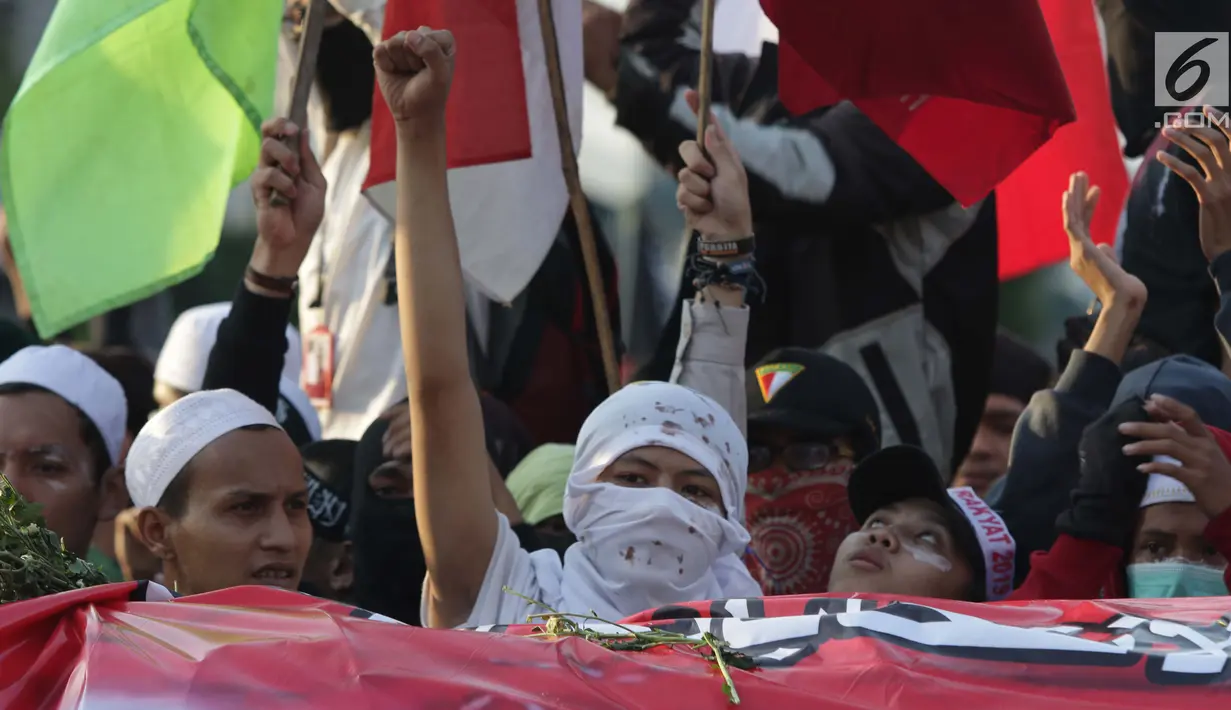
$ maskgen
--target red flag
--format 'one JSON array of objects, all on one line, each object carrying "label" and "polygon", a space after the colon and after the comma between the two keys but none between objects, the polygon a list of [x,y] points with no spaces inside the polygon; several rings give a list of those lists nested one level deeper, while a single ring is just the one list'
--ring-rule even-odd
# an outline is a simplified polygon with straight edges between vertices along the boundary
[{"label": "red flag", "polygon": [[[516,0],[389,0],[381,35],[386,39],[400,32],[424,26],[449,29],[455,36],[459,48],[447,111],[449,167],[461,167],[528,158],[531,154],[530,132],[527,111]],[[393,120],[378,85],[373,99],[372,146],[392,145],[395,141]],[[396,180],[396,152],[383,150],[372,154],[367,186]]]},{"label": "red flag", "polygon": [[[537,0],[387,0],[383,37],[424,25],[452,30],[457,40],[457,62],[447,110],[449,185],[463,268],[470,282],[496,301],[508,303],[522,291],[539,268],[558,232],[568,203],[554,109],[546,67]],[[363,190],[374,205],[391,220],[395,213],[396,137],[391,116],[378,87],[375,93],[371,131],[370,168]],[[581,41],[581,7],[577,0],[552,0],[574,147],[579,147],[584,74]]]},{"label": "red flag", "polygon": [[1070,251],[1064,235],[1060,202],[1070,174],[1081,169],[1090,175],[1091,182],[1103,190],[1091,229],[1095,243],[1113,243],[1121,210],[1130,185],[1119,146],[1094,8],[1088,3],[1069,0],[1039,0],[1077,111],[1078,121],[1060,129],[1050,141],[997,187],[1000,277],[1007,280],[1065,259]]},{"label": "red flag", "polygon": [[1037,0],[998,0],[989,3],[964,0],[898,0],[891,2],[819,2],[815,0],[761,0],[764,10],[780,31],[779,91],[784,105],[797,114],[850,99],[965,206],[978,202],[1075,115]]}]

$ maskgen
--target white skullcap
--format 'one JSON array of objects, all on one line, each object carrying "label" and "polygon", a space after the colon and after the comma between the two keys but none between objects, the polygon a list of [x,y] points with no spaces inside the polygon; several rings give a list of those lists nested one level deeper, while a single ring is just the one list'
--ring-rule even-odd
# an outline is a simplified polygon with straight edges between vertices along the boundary
[{"label": "white skullcap", "polygon": [[1189,489],[1181,482],[1171,477],[1160,474],[1150,474],[1145,494],[1140,505],[1141,509],[1154,505],[1166,503],[1196,503],[1195,498]]},{"label": "white skullcap", "polygon": [[[200,306],[186,310],[175,321],[168,334],[158,358],[155,369],[155,380],[186,393],[202,390],[209,355],[215,344],[219,326],[230,312],[231,304],[227,302]],[[288,325],[286,336],[289,344],[284,357],[283,377],[299,383],[302,358],[302,346],[299,334],[294,328]]]},{"label": "white skullcap", "polygon": [[127,403],[123,388],[117,380],[88,356],[62,345],[29,346],[15,353],[0,365],[0,385],[13,384],[33,385],[50,391],[81,410],[99,431],[113,465],[117,462],[126,431]]},{"label": "white skullcap", "polygon": [[194,456],[211,443],[229,432],[248,426],[259,425],[281,428],[268,410],[235,390],[209,390],[187,395],[161,410],[142,428],[129,450],[125,475],[128,492],[135,506],[146,507],[157,505],[166,489]]}]

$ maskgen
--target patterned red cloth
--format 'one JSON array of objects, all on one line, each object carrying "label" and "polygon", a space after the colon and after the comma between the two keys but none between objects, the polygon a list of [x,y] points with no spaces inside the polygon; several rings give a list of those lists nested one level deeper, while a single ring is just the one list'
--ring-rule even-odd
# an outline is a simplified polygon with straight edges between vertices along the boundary
[{"label": "patterned red cloth", "polygon": [[747,525],[752,537],[751,554],[746,556],[746,565],[767,596],[826,592],[837,549],[845,538],[860,527],[850,509],[846,492],[852,465],[836,464],[819,470],[798,472],[774,468],[750,474],[746,498]]}]

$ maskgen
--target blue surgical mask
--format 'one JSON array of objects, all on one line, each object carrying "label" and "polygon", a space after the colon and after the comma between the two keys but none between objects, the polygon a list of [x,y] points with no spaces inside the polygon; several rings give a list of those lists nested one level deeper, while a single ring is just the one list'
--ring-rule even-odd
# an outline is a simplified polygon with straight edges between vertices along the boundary
[{"label": "blue surgical mask", "polygon": [[1167,561],[1163,562],[1130,564],[1126,569],[1130,598],[1171,598],[1228,596],[1228,588],[1225,583],[1223,569],[1184,561]]}]

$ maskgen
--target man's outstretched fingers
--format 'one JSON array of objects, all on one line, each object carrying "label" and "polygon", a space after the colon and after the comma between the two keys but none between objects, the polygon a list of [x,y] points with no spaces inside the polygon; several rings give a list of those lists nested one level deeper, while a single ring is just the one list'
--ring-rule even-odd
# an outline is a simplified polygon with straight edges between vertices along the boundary
[{"label": "man's outstretched fingers", "polygon": [[1196,167],[1184,161],[1178,157],[1159,150],[1157,154],[1157,160],[1183,179],[1192,187],[1199,197],[1206,197],[1206,179],[1204,174]]},{"label": "man's outstretched fingers", "polygon": [[1207,146],[1194,138],[1190,133],[1183,129],[1169,127],[1163,130],[1163,136],[1182,149],[1195,159],[1206,176],[1214,174],[1217,170],[1217,161]]}]

